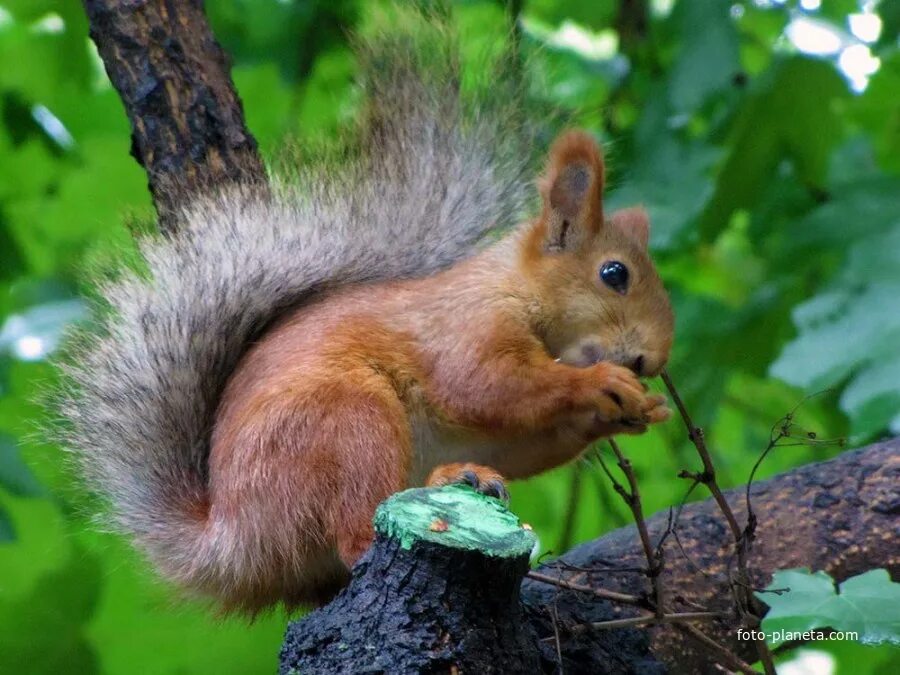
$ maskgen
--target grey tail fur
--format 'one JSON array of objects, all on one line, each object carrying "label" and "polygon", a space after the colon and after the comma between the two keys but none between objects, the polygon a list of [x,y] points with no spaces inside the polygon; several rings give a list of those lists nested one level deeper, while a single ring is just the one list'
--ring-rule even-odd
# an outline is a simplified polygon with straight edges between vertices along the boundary
[{"label": "grey tail fur", "polygon": [[480,102],[461,85],[460,63],[452,32],[432,16],[403,32],[385,32],[356,44],[363,72],[364,115],[340,153],[341,166],[308,160],[288,178],[274,179],[274,196],[262,198],[251,190],[234,189],[190,200],[181,213],[181,225],[172,237],[147,237],[140,243],[141,271],[121,270],[116,280],[101,285],[102,307],[96,322],[99,328],[82,332],[64,362],[65,384],[58,401],[65,446],[72,452],[91,489],[104,499],[106,524],[129,534],[161,573],[206,593],[217,593],[214,571],[197,569],[205,516],[196,506],[208,502],[206,480],[210,430],[223,386],[250,341],[281,311],[335,285],[429,274],[470,254],[488,230],[512,224],[522,215],[529,189],[524,179],[530,148],[518,118],[514,86]]}]

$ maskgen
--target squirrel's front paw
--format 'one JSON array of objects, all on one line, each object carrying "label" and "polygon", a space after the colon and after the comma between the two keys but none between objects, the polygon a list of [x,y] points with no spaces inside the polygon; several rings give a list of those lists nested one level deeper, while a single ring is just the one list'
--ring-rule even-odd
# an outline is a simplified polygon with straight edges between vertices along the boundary
[{"label": "squirrel's front paw", "polygon": [[503,477],[496,471],[488,467],[472,463],[452,463],[436,467],[429,475],[426,481],[427,486],[439,486],[455,484],[467,484],[472,486],[477,492],[503,500],[508,502],[509,496]]},{"label": "squirrel's front paw", "polygon": [[601,363],[591,368],[595,390],[594,403],[598,421],[619,427],[625,432],[640,433],[650,424],[667,420],[671,413],[664,396],[648,393],[646,388],[632,371],[623,367],[607,363]]}]

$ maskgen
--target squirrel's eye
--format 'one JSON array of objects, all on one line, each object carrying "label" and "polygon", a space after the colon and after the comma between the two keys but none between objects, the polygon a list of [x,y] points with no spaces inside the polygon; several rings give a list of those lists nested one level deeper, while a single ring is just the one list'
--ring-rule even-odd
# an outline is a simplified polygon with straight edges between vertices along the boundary
[{"label": "squirrel's eye", "polygon": [[627,267],[622,263],[618,261],[606,261],[600,268],[599,275],[604,284],[621,294],[626,292],[628,283],[629,275]]}]

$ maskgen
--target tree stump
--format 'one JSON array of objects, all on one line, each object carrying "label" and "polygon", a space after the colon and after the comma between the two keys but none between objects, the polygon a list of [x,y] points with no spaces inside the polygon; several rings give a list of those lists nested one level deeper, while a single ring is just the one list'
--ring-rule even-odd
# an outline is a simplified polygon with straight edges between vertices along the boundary
[{"label": "tree stump", "polygon": [[374,519],[376,535],[373,545],[353,569],[350,583],[330,604],[289,625],[281,656],[280,672],[285,675],[292,673],[535,673],[541,670],[537,639],[524,617],[518,594],[536,539],[501,502],[461,485],[441,488],[418,488],[396,494],[380,505]]}]

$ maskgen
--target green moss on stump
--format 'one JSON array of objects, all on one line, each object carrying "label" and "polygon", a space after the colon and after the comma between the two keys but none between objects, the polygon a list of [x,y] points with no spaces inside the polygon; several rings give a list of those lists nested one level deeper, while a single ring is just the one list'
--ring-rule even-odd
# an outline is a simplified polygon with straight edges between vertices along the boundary
[{"label": "green moss on stump", "polygon": [[444,673],[454,670],[463,673],[542,673],[540,643],[525,620],[519,592],[536,539],[501,502],[460,485],[440,488],[412,489],[389,497],[378,509],[374,518],[376,533],[371,547],[354,566],[350,582],[333,601],[290,626],[282,649],[280,673],[289,675],[292,669],[304,673]]},{"label": "green moss on stump", "polygon": [[475,492],[470,486],[455,485],[438,488],[414,488],[395,494],[381,504],[375,514],[374,525],[377,532],[398,542],[406,550],[419,540],[462,550],[477,551],[492,557],[513,558],[529,555],[536,543],[536,537],[531,531],[523,528],[518,518],[507,509],[500,500]]}]

